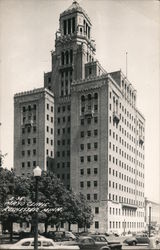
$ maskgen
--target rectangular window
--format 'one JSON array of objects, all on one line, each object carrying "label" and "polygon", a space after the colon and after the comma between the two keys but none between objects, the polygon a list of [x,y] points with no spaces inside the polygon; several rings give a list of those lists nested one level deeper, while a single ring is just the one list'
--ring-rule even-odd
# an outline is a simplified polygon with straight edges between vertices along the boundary
[{"label": "rectangular window", "polygon": [[98,186],[98,182],[96,181],[94,181],[94,187],[97,187]]},{"label": "rectangular window", "polygon": [[97,194],[94,194],[94,200],[97,200],[98,196]]},{"label": "rectangular window", "polygon": [[99,214],[99,207],[95,207],[95,214]]},{"label": "rectangular window", "polygon": [[84,119],[81,119],[81,125],[84,125]]},{"label": "rectangular window", "polygon": [[81,175],[84,175],[84,169],[81,169],[80,172]]},{"label": "rectangular window", "polygon": [[94,161],[98,161],[98,155],[94,155]]},{"label": "rectangular window", "polygon": [[97,221],[95,221],[95,229],[99,229],[99,222]]},{"label": "rectangular window", "polygon": [[96,168],[94,168],[94,174],[98,174],[98,169]]},{"label": "rectangular window", "polygon": [[91,169],[89,167],[87,170],[87,174],[90,175],[91,173]]},{"label": "rectangular window", "polygon": [[33,144],[36,144],[36,138],[33,138]]},{"label": "rectangular window", "polygon": [[36,126],[33,126],[33,132],[35,133],[37,129]]},{"label": "rectangular window", "polygon": [[81,131],[81,138],[84,137],[84,131]]},{"label": "rectangular window", "polygon": [[33,166],[36,167],[36,161],[33,161]]},{"label": "rectangular window", "polygon": [[87,187],[89,188],[91,185],[90,181],[87,181]]},{"label": "rectangular window", "polygon": [[27,130],[28,133],[32,132],[31,131],[31,127],[28,127]]},{"label": "rectangular window", "polygon": [[30,167],[30,162],[27,162],[27,166]]},{"label": "rectangular window", "polygon": [[83,188],[84,186],[84,182],[80,182],[80,187]]},{"label": "rectangular window", "polygon": [[82,155],[80,158],[80,162],[83,163],[84,161],[84,157]]},{"label": "rectangular window", "polygon": [[25,167],[25,163],[23,161],[21,166],[22,166],[23,169]]},{"label": "rectangular window", "polygon": [[98,117],[94,117],[94,123],[97,123],[98,121]]},{"label": "rectangular window", "polygon": [[87,200],[90,200],[90,194],[87,194]]},{"label": "rectangular window", "polygon": [[87,149],[91,149],[91,143],[87,143]]},{"label": "rectangular window", "polygon": [[96,130],[98,129],[94,130],[94,136],[97,136],[98,134],[98,130]]},{"label": "rectangular window", "polygon": [[91,156],[87,156],[87,161],[90,162],[91,162]]},{"label": "rectangular window", "polygon": [[91,135],[91,131],[89,131],[91,130],[87,131],[87,136],[90,137]]},{"label": "rectangular window", "polygon": [[80,144],[80,149],[83,150],[84,150],[84,144]]}]

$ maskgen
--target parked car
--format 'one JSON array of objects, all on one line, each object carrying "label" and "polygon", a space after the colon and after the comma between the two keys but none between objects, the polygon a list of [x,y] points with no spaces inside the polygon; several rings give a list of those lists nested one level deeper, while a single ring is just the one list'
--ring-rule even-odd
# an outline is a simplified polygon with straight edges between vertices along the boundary
[{"label": "parked car", "polygon": [[137,235],[129,237],[124,240],[124,244],[125,243],[129,245],[145,244],[149,244],[150,242],[150,240],[147,234],[137,234]]},{"label": "parked car", "polygon": [[80,249],[83,250],[111,250],[111,248],[109,247],[107,242],[105,241],[98,241],[92,237],[86,236],[82,236],[84,237],[80,237],[77,242]]},{"label": "parked car", "polygon": [[[48,239],[43,237],[39,237],[38,240],[38,249],[40,250],[44,249],[55,250],[79,250],[79,247],[77,246],[73,246],[57,245],[52,239]],[[1,245],[1,250],[10,250],[8,249],[15,250],[21,250],[25,249],[30,250],[34,249],[34,238],[27,238],[23,239],[14,244],[5,244]]]},{"label": "parked car", "polygon": [[45,237],[53,239],[55,241],[65,241],[76,240],[77,237],[71,232],[69,231],[50,231],[48,232],[43,234]]},{"label": "parked car", "polygon": [[122,244],[119,244],[121,243],[117,240],[118,239],[112,236],[107,237],[104,235],[96,235],[92,234],[91,237],[97,242],[106,242],[110,248],[112,250],[121,250],[122,248]]}]

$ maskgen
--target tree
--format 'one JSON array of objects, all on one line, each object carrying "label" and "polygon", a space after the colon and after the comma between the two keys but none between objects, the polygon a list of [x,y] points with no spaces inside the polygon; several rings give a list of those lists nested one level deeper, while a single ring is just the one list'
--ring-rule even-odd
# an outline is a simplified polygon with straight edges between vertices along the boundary
[{"label": "tree", "polygon": [[[40,221],[45,223],[45,231],[47,232],[48,225],[51,224],[59,225],[62,222],[68,222],[70,230],[70,225],[77,223],[84,226],[91,223],[93,218],[90,207],[85,198],[82,194],[78,195],[71,191],[66,189],[62,182],[52,173],[43,171],[41,177],[39,181],[39,202],[43,206],[38,208],[38,216]],[[3,205],[3,209],[1,209],[1,219],[5,220],[6,224],[9,223],[9,229],[12,239],[12,228],[13,222],[30,222],[32,225],[31,229],[33,230],[34,226],[33,224],[34,220],[35,212],[32,206],[36,206],[38,204],[34,204],[35,200],[35,178],[33,177],[27,178],[23,176],[15,176],[13,171],[5,170],[1,168],[0,171],[0,178],[1,182],[0,197]],[[10,196],[14,197],[9,202]],[[28,210],[27,207],[31,204]]]}]

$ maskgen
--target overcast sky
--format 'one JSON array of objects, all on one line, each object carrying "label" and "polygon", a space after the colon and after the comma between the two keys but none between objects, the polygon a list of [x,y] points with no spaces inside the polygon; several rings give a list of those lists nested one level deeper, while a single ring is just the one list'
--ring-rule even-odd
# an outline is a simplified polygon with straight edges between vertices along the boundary
[{"label": "overcast sky", "polygon": [[[144,115],[146,120],[145,149],[145,174],[146,178],[145,183],[145,196],[154,201],[160,201],[160,172],[159,155],[160,149],[159,145],[160,139],[160,47],[160,2],[155,0],[79,0],[80,5],[85,9],[92,22],[92,36],[95,40],[97,49],[96,56],[107,72],[114,71],[121,69],[126,74],[126,62],[125,55],[127,50],[128,54],[128,78],[137,90],[137,104],[138,108]],[[2,124],[0,128],[0,148],[3,154],[8,153],[4,161],[4,165],[9,168],[13,167],[13,96],[15,93],[43,86],[43,73],[51,70],[51,57],[50,52],[54,47],[55,32],[59,29],[59,15],[72,4],[72,0],[0,0],[0,121]]]}]

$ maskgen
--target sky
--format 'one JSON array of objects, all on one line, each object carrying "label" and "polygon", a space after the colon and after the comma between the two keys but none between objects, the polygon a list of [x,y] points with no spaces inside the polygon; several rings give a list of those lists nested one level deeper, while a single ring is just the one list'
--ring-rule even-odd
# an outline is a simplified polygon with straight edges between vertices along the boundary
[{"label": "sky", "polygon": [[[78,0],[81,7],[86,11],[92,22],[92,28],[91,35],[96,43],[96,57],[107,72],[115,71],[121,69],[126,75],[126,52],[128,53],[127,62],[127,75],[129,80],[137,90],[137,107],[143,113],[146,120],[145,141],[145,196],[151,200],[156,202],[160,202],[160,164],[159,160],[160,144],[160,1],[155,0]],[[4,159],[4,166],[8,168],[13,168],[13,121],[14,117],[13,98],[15,93],[38,88],[43,86],[43,73],[51,70],[51,51],[54,50],[55,38],[55,33],[59,27],[59,15],[72,4],[72,0],[0,0],[0,124],[0,149],[3,155],[7,153]]]}]

